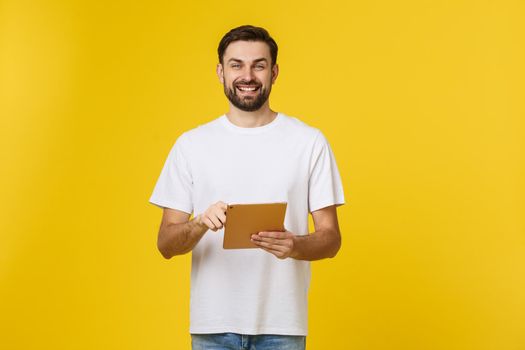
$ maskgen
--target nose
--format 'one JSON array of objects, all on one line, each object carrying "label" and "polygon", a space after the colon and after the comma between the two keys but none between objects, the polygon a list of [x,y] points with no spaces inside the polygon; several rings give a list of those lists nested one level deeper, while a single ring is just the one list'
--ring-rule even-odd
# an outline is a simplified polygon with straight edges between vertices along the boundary
[{"label": "nose", "polygon": [[242,79],[248,82],[248,81],[252,81],[255,77],[255,75],[253,69],[248,65],[247,65],[243,68],[242,75]]}]

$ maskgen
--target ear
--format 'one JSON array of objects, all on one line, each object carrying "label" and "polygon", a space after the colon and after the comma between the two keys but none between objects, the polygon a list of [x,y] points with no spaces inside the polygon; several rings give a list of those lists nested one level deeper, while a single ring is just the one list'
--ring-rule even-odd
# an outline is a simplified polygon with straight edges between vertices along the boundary
[{"label": "ear", "polygon": [[223,68],[221,63],[218,63],[216,69],[216,73],[222,85],[223,83],[224,85],[224,77]]},{"label": "ear", "polygon": [[279,69],[278,64],[275,64],[272,68],[272,84],[274,84],[277,77],[279,73]]}]

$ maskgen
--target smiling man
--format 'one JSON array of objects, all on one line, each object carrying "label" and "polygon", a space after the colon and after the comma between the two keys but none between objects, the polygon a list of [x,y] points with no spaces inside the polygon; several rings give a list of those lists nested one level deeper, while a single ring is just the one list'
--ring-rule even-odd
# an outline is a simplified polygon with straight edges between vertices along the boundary
[{"label": "smiling man", "polygon": [[[224,85],[224,91],[229,100],[237,109],[248,112],[253,112],[259,110],[267,101],[271,90],[271,86],[277,76],[278,72],[278,65],[273,65],[268,61],[269,57],[261,57],[256,59],[251,62],[245,62],[241,59],[248,55],[267,51],[266,43],[262,42],[254,42],[238,41],[230,44],[228,48],[228,55],[230,56],[226,64],[228,74],[231,70],[232,80],[237,76],[239,79],[234,82],[225,82],[224,77],[223,59],[217,68],[219,77]],[[242,76],[243,72],[243,64],[247,63],[254,65],[254,79],[250,76],[246,79]],[[261,81],[256,78],[264,79]]]},{"label": "smiling man", "polygon": [[[296,350],[305,348],[307,331],[307,294],[310,281],[310,261],[334,257],[340,248],[341,242],[336,207],[344,203],[343,188],[334,156],[328,142],[321,131],[291,116],[272,110],[269,105],[269,95],[279,73],[277,62],[277,45],[265,29],[247,25],[230,30],[222,39],[218,48],[217,74],[229,102],[228,112],[179,136],[170,151],[150,199],[152,203],[164,209],[157,242],[158,248],[165,259],[192,251],[190,330],[193,349],[243,349],[258,350],[281,349]],[[260,249],[226,250],[222,248],[227,203],[266,203],[288,202],[283,232],[262,232],[252,235],[252,240]],[[308,233],[308,214],[313,218],[315,231]]]}]

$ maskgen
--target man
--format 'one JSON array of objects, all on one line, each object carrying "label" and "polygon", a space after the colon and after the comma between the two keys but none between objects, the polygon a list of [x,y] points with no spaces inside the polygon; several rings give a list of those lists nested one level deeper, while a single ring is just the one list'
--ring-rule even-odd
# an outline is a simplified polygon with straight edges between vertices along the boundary
[{"label": "man", "polygon": [[[158,237],[158,248],[166,259],[192,251],[190,322],[193,349],[304,349],[307,332],[307,294],[310,278],[310,261],[336,256],[341,244],[336,207],[345,203],[343,189],[335,160],[328,142],[320,131],[294,118],[270,109],[268,98],[278,75],[277,45],[265,29],[251,26],[243,26],[233,29],[222,38],[218,48],[217,74],[229,101],[229,111],[220,117],[180,135],[170,152],[149,201],[164,209]],[[252,236],[252,241],[261,249],[242,249],[226,250],[222,249],[223,227],[227,220],[226,209],[228,203],[267,203],[288,202],[283,232],[260,232]],[[308,213],[313,217],[315,232],[308,233]]]}]

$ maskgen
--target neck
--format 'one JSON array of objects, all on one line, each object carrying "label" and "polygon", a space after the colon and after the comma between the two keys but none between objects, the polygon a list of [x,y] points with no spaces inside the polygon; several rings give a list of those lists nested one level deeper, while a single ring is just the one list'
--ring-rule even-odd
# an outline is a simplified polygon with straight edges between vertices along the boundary
[{"label": "neck", "polygon": [[277,112],[271,110],[267,104],[266,104],[258,110],[251,112],[243,111],[239,109],[232,105],[230,105],[230,110],[226,114],[227,118],[234,124],[240,127],[252,128],[253,127],[259,127],[267,124],[273,121],[277,117]]}]

